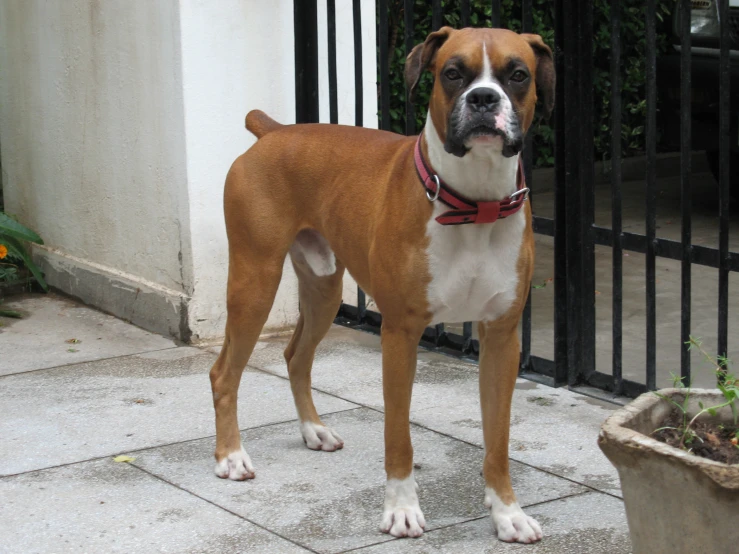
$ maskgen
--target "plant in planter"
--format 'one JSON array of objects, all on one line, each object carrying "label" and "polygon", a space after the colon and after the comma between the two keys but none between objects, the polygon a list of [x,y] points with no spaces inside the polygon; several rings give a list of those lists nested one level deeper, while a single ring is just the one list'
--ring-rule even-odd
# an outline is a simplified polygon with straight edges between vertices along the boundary
[{"label": "plant in planter", "polygon": [[[737,446],[737,410],[739,406],[739,391],[737,380],[728,370],[728,360],[720,359],[714,365],[719,384],[713,391],[683,387],[680,379],[676,379],[677,387],[644,394],[608,418],[602,426],[598,441],[600,448],[619,472],[634,554],[663,552],[678,553],[713,552],[735,552],[739,541],[739,462],[734,456],[739,450]],[[708,358],[699,341],[691,338],[690,346],[699,350]]]},{"label": "plant in planter", "polygon": [[43,244],[42,240],[35,232],[19,223],[4,212],[0,212],[0,297],[2,293],[3,285],[23,284],[25,273],[30,273],[28,280],[29,285],[34,279],[45,292],[48,287],[40,270],[33,261],[24,244],[26,241],[38,244]]},{"label": "plant in planter", "polygon": [[[656,429],[652,434],[660,441],[703,457],[731,464],[739,464],[739,429],[737,425],[739,421],[739,380],[729,372],[729,360],[725,357],[720,356],[715,360],[703,349],[701,341],[692,337],[688,343],[690,349],[697,349],[715,368],[715,372],[718,382],[717,386],[723,396],[720,403],[714,406],[705,406],[702,402],[698,402],[700,411],[691,418],[687,415],[690,402],[691,388],[683,385],[682,378],[673,375],[674,388],[684,390],[683,402],[678,403],[671,398],[656,392],[654,394],[672,404],[675,409],[667,422],[669,425]],[[734,423],[729,425],[697,421],[705,414],[716,417],[717,411],[726,407],[730,407]]]}]

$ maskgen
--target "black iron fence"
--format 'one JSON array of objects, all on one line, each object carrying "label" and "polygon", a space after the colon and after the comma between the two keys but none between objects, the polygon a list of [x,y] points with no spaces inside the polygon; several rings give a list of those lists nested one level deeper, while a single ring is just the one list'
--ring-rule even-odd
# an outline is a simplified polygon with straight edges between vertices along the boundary
[{"label": "black iron fence", "polygon": [[[554,52],[558,80],[554,116],[554,182],[553,217],[533,216],[535,233],[553,238],[554,255],[553,270],[554,306],[553,323],[544,331],[553,333],[553,357],[532,356],[532,299],[530,294],[522,319],[521,375],[554,386],[588,385],[629,398],[657,387],[657,258],[680,261],[680,332],[667,347],[681,350],[679,374],[691,379],[691,360],[686,344],[690,337],[694,265],[717,269],[717,354],[724,356],[729,352],[729,274],[739,271],[739,253],[729,250],[730,189],[738,174],[729,167],[733,149],[738,146],[732,119],[739,119],[729,92],[739,68],[731,59],[731,48],[739,48],[739,8],[730,8],[729,0],[706,1],[676,0],[671,13],[657,12],[657,0],[638,2],[645,21],[646,100],[644,170],[645,207],[644,235],[623,229],[622,152],[622,13],[624,1],[610,0],[610,173],[611,227],[596,224],[594,209],[595,181],[594,138],[593,3],[589,0],[554,0]],[[694,244],[692,236],[692,93],[691,73],[695,65],[691,43],[693,18],[699,9],[701,16],[715,14],[718,28],[712,44],[704,35],[697,35],[702,48],[713,47],[718,105],[716,135],[718,166],[718,247]],[[666,16],[672,17],[679,45],[679,116],[680,241],[656,236],[657,192],[658,97],[656,24]],[[623,324],[624,273],[623,258],[630,252],[645,255],[644,285],[646,354],[643,364],[643,380],[624,378],[624,346]],[[297,122],[318,121],[316,0],[295,0]],[[353,0],[356,113],[356,125],[362,125],[362,56],[378,56],[379,128],[390,130],[390,86],[388,0],[377,0],[377,52],[362,52],[360,0]],[[611,372],[600,371],[596,363],[595,246],[604,246],[612,249]],[[442,324],[426,329],[421,345],[455,355],[475,359],[479,351],[471,322],[465,322],[460,329]],[[368,308],[365,293],[359,289],[356,305],[342,304],[336,323],[379,333],[382,315]],[[326,0],[330,120],[337,123],[336,44],[335,0]],[[414,0],[402,2],[405,53],[414,46]],[[535,7],[532,0],[514,2],[514,10],[520,10],[521,31],[531,32]],[[532,171],[531,136],[523,152],[526,177],[536,207],[536,184]],[[433,30],[442,26],[449,2],[431,1]],[[414,106],[405,100],[405,134],[417,133]],[[468,25],[471,17],[470,0],[456,0],[461,26]],[[491,0],[488,25],[500,26],[501,1]]]}]

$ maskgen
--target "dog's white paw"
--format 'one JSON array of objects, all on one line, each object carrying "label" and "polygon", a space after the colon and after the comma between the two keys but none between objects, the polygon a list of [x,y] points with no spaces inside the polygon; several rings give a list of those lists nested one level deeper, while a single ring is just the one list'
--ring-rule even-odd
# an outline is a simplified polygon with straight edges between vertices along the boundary
[{"label": "dog's white paw", "polygon": [[240,449],[232,452],[225,458],[217,462],[215,469],[215,473],[219,478],[228,479],[239,481],[255,478],[255,470],[248,455],[242,446]]},{"label": "dog's white paw", "polygon": [[532,543],[541,540],[543,534],[541,528],[535,519],[525,514],[516,501],[506,506],[492,488],[486,488],[485,506],[491,509],[492,522],[499,540],[506,542]]},{"label": "dog's white paw", "polygon": [[343,448],[344,443],[340,436],[334,431],[328,427],[310,422],[303,422],[300,426],[302,436],[305,443],[309,449],[330,452]]},{"label": "dog's white paw", "polygon": [[384,512],[380,528],[382,532],[388,533],[396,537],[421,537],[426,524],[425,519],[420,507],[416,491],[417,487],[412,473],[407,479],[391,479],[387,480]]}]

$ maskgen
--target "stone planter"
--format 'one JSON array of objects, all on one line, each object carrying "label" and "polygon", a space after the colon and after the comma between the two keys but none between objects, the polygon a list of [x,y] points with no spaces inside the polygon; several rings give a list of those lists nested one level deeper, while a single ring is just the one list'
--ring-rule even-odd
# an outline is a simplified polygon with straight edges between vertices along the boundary
[{"label": "stone planter", "polygon": [[[739,552],[739,464],[729,465],[698,457],[651,438],[650,433],[661,426],[672,410],[672,405],[651,393],[646,393],[612,415],[602,425],[598,441],[600,448],[617,469],[620,477],[629,528],[634,554],[677,553],[727,553]],[[691,394],[690,411],[691,417],[699,411],[698,402],[711,406],[720,403],[723,397],[719,391],[694,389]],[[664,389],[659,392],[680,403],[684,400],[683,392],[678,389]],[[717,413],[715,421],[728,423],[733,421],[729,407]]]}]

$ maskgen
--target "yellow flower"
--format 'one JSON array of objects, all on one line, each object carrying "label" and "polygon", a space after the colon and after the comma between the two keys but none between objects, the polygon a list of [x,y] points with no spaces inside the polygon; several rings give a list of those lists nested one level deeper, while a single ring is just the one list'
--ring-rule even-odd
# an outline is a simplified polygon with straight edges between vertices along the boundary
[{"label": "yellow flower", "polygon": [[0,259],[2,259],[6,257],[8,252],[6,245],[0,244]]}]

